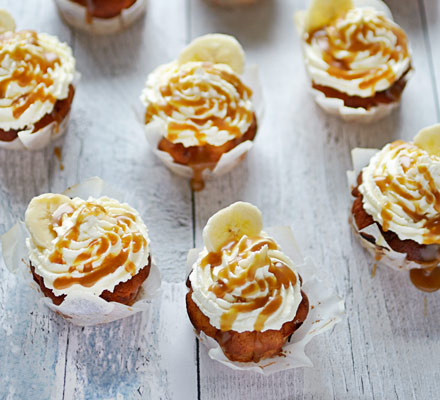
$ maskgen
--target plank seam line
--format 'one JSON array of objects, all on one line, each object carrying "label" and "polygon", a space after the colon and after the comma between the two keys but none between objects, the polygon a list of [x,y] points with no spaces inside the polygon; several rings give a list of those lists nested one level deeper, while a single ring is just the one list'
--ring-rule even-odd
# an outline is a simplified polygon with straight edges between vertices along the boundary
[{"label": "plank seam line", "polygon": [[440,122],[440,113],[439,94],[437,88],[436,76],[435,75],[433,57],[431,44],[429,36],[428,25],[427,20],[426,9],[424,4],[424,0],[418,0],[418,4],[419,6],[424,38],[425,43],[427,50],[428,55],[427,55],[430,73],[433,86],[434,101],[435,105],[437,121]]},{"label": "plank seam line", "polygon": [[66,379],[67,373],[67,364],[69,345],[69,340],[70,330],[70,326],[68,326],[67,337],[66,346],[65,359],[64,370],[63,389],[62,399],[64,400],[65,398]]},{"label": "plank seam line", "polygon": [[[200,370],[200,347],[198,338],[195,338],[196,344],[196,364],[197,386],[197,400],[201,400]],[[191,198],[192,220],[192,231],[193,247],[196,248],[196,216],[195,195],[194,190],[191,189]],[[186,0],[186,42],[189,43],[191,39],[191,0]]]},{"label": "plank seam line", "polygon": [[[68,359],[69,343],[70,329],[70,325],[68,325],[67,338],[66,343],[65,358],[64,369],[63,386],[62,399],[64,400],[65,398],[66,381],[67,373],[67,363]],[[76,39],[75,31],[71,28],[69,26],[72,51],[74,52],[75,49]],[[52,184],[51,175],[50,171],[52,170],[51,165],[49,162],[49,180],[50,190],[52,190]],[[50,160],[54,159],[50,156]]]}]

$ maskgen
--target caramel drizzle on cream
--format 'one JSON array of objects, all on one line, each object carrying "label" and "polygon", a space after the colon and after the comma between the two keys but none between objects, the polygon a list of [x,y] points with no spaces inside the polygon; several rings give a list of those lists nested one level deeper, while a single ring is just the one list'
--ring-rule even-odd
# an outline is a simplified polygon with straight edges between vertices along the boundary
[{"label": "caramel drizzle on cream", "polygon": [[[172,121],[168,125],[167,139],[174,143],[183,131],[192,131],[199,145],[206,145],[206,136],[201,129],[206,124],[228,132],[235,138],[242,136],[243,132],[236,126],[230,123],[236,120],[244,120],[250,125],[253,119],[253,112],[239,105],[240,100],[251,98],[252,90],[243,84],[239,78],[233,74],[215,67],[212,63],[205,62],[183,72],[178,72],[170,79],[168,83],[160,88],[164,103],[151,103],[147,109],[145,119],[146,124],[152,121],[154,116],[158,116],[162,113],[169,117],[175,112],[179,113],[182,107],[195,109],[193,115],[186,120],[181,122]],[[208,83],[202,80],[197,83],[185,79],[199,68],[203,68],[205,72],[219,77],[234,87],[237,93],[237,97],[233,97],[214,81]],[[201,117],[216,107],[219,112],[226,111],[225,118],[220,118],[213,115],[203,118]],[[191,96],[187,93],[192,90]]]},{"label": "caramel drizzle on cream", "polygon": [[[313,41],[321,48],[324,61],[330,66],[327,70],[329,75],[346,80],[362,79],[359,85],[360,90],[373,87],[380,81],[384,79],[391,84],[395,81],[396,77],[390,64],[392,61],[396,62],[401,59],[409,57],[408,42],[405,32],[395,24],[383,16],[377,15],[373,21],[365,21],[356,25],[349,23],[339,26],[338,24],[344,16],[337,20],[332,24],[308,34],[306,40],[310,45]],[[360,52],[368,52],[370,58],[380,54],[387,59],[386,64],[366,69],[353,70],[351,66]],[[380,38],[382,30],[390,31],[396,38],[396,43],[390,47],[386,40],[372,41],[368,39],[371,34],[374,38]]]},{"label": "caramel drizzle on cream", "polygon": [[[217,298],[223,298],[227,295],[234,296],[234,302],[228,311],[222,314],[220,321],[220,327],[223,332],[231,329],[239,313],[252,311],[261,309],[254,325],[254,331],[262,331],[266,320],[281,307],[283,299],[281,293],[282,287],[286,289],[296,284],[297,277],[290,267],[278,260],[271,259],[267,252],[260,252],[266,245],[268,250],[275,250],[279,249],[274,241],[268,238],[256,237],[247,237],[243,240],[236,240],[227,244],[217,253],[209,253],[201,260],[201,269],[210,268],[213,283],[209,289]],[[253,254],[259,252],[253,263],[243,269],[238,265],[240,261],[247,259]],[[267,266],[270,274],[262,279],[257,279],[256,274],[259,269]],[[232,295],[235,288],[245,287],[239,296]],[[221,270],[214,277],[214,268],[222,266],[224,260],[228,260]],[[259,292],[264,294],[267,289],[267,294],[258,296]],[[237,254],[231,261],[231,254]]]},{"label": "caramel drizzle on cream", "polygon": [[[49,71],[54,69],[56,65],[61,63],[59,57],[54,53],[47,52],[40,46],[37,33],[33,31],[22,31],[18,32],[10,32],[0,35],[0,66],[6,57],[8,57],[17,63],[17,66],[8,78],[0,80],[0,98],[5,98],[7,91],[9,85],[13,82],[22,87],[32,86],[30,91],[13,100],[13,117],[17,119],[33,104],[38,101],[43,102],[49,101],[53,104],[58,100],[49,93],[46,89],[54,83],[50,76]],[[14,51],[9,51],[5,49],[5,44],[11,41],[16,41],[20,44],[15,47]]]},{"label": "caramel drizzle on cream", "polygon": [[[440,243],[440,192],[426,165],[417,165],[417,157],[425,152],[413,144],[400,141],[395,141],[390,145],[390,150],[394,151],[394,158],[398,158],[404,174],[395,176],[385,169],[385,165],[374,176],[374,181],[377,187],[385,198],[392,197],[393,201],[386,201],[381,211],[382,223],[382,230],[388,231],[390,222],[393,217],[391,211],[391,206],[396,205],[399,207],[416,223],[420,223],[428,231],[423,236],[423,244],[436,244]],[[421,208],[419,203],[423,200],[434,207],[436,213],[434,217],[430,217]],[[418,175],[421,175],[427,183],[427,187],[407,173],[411,169],[416,171]],[[400,154],[404,149],[410,156]],[[408,206],[406,202],[410,203],[412,207]]]},{"label": "caramel drizzle on cream", "polygon": [[[119,215],[111,215],[116,223],[108,229],[98,238],[91,241],[69,266],[69,275],[56,278],[53,284],[55,289],[61,290],[70,287],[74,284],[79,284],[86,287],[90,287],[104,277],[114,272],[123,266],[133,277],[136,273],[136,266],[128,258],[130,253],[136,253],[146,246],[147,242],[143,235],[139,232],[131,230],[136,220],[136,216],[128,211],[125,211]],[[90,240],[88,238],[80,239],[81,225],[91,217],[104,218],[107,214],[107,210],[100,205],[92,202],[85,202],[84,208],[80,211],[75,224],[57,241],[54,249],[49,258],[50,262],[67,265],[62,252],[64,248],[71,248],[72,243]],[[61,215],[58,221],[54,221],[52,228],[61,225],[64,217],[72,215],[75,210],[69,210]],[[117,245],[120,241],[121,251],[115,255],[112,251],[106,254],[111,247]],[[72,276],[75,271],[80,272],[82,276]]]}]

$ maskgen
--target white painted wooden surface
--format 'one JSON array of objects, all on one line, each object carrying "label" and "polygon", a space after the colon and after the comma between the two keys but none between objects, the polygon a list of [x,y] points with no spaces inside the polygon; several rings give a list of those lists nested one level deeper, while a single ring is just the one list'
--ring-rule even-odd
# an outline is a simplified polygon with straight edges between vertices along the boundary
[{"label": "white painted wooden surface", "polygon": [[[147,16],[128,31],[112,37],[93,38],[70,30],[60,20],[51,0],[0,0],[0,6],[12,10],[20,28],[30,28],[55,34],[72,44],[82,78],[74,104],[70,130],[60,142],[65,170],[61,172],[52,147],[37,153],[0,152],[0,234],[6,231],[23,213],[32,196],[48,191],[59,191],[94,174],[122,189],[134,192],[135,204],[147,223],[153,243],[153,250],[165,280],[161,295],[153,303],[150,315],[140,315],[100,327],[76,328],[45,309],[34,307],[34,294],[6,270],[0,267],[0,399],[294,399],[298,398],[315,399],[436,399],[440,390],[440,295],[418,292],[409,282],[406,274],[381,269],[371,278],[372,261],[354,238],[347,223],[350,200],[344,172],[350,167],[350,149],[356,146],[378,147],[396,138],[410,139],[422,127],[439,120],[440,66],[440,10],[437,0],[387,0],[395,18],[409,34],[413,49],[415,73],[406,90],[401,109],[383,121],[368,127],[348,124],[323,114],[309,97],[298,41],[292,22],[292,12],[305,7],[306,0],[262,0],[260,4],[236,10],[222,10],[198,0],[150,0]],[[240,199],[253,202],[263,210],[266,225],[291,224],[304,253],[312,257],[330,283],[346,301],[347,317],[330,332],[313,340],[308,349],[315,367],[284,372],[269,377],[232,371],[210,360],[204,348],[198,348],[185,314],[184,298],[185,258],[188,249],[201,243],[200,232],[209,216],[218,209]],[[168,172],[150,152],[137,119],[140,108],[138,98],[148,72],[158,65],[174,58],[183,45],[195,36],[216,31],[235,34],[245,47],[249,63],[260,65],[266,100],[266,113],[251,154],[239,168],[223,178],[208,183],[204,192],[192,194],[186,182]]]}]

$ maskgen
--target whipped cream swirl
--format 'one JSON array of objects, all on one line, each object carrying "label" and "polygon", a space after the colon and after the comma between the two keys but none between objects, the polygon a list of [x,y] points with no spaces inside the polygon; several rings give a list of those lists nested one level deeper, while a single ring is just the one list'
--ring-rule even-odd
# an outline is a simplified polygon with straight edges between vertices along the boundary
[{"label": "whipped cream swirl", "polygon": [[387,145],[371,159],[369,165],[362,170],[362,184],[358,187],[363,197],[363,206],[365,210],[375,221],[381,225],[384,231],[393,231],[402,240],[410,239],[420,244],[440,244],[440,158],[430,154],[411,143],[399,141]]},{"label": "whipped cream swirl", "polygon": [[14,130],[33,130],[33,125],[45,116],[53,111],[55,102],[68,97],[69,87],[74,78],[75,68],[75,62],[70,47],[66,44],[61,42],[55,37],[47,34],[30,31],[22,31],[18,32],[10,32],[0,35],[0,129],[5,131]]},{"label": "whipped cream swirl", "polygon": [[159,124],[165,138],[174,143],[180,143],[186,147],[206,145],[220,146],[231,140],[238,138],[244,135],[250,127],[254,117],[253,108],[251,100],[252,90],[243,84],[239,76],[226,64],[214,64],[206,62],[190,62],[180,65],[176,61],[159,67],[149,75],[145,88],[141,96],[141,100],[146,107],[146,124],[154,123]]},{"label": "whipped cream swirl", "polygon": [[99,295],[105,290],[112,292],[117,284],[128,281],[142,269],[149,264],[150,249],[147,229],[136,210],[126,204],[107,197],[96,198],[90,198],[86,201],[79,198],[72,199],[70,203],[63,204],[53,214],[49,228],[56,234],[49,247],[45,248],[37,246],[31,238],[26,239],[30,255],[30,260],[35,268],[35,272],[43,278],[45,286],[52,290],[56,295],[79,293],[85,293]]},{"label": "whipped cream swirl", "polygon": [[304,51],[306,67],[309,75],[315,84],[332,88],[349,96],[372,97],[378,92],[387,90],[409,70],[411,63],[406,34],[401,28],[382,13],[372,8],[354,8],[331,24],[317,31],[304,34]]},{"label": "whipped cream swirl", "polygon": [[294,319],[302,299],[300,279],[293,267],[293,263],[280,249],[273,239],[262,232],[260,237],[251,237],[244,235],[237,241],[228,244],[218,253],[209,253],[205,248],[201,253],[189,277],[193,291],[192,298],[203,314],[208,317],[211,325],[223,331],[233,330],[238,332],[253,331],[279,330],[284,323]]}]

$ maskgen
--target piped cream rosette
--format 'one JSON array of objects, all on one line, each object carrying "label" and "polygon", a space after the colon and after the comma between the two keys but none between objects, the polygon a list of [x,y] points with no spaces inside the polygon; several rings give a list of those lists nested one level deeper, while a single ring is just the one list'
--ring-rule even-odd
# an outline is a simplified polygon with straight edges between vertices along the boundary
[{"label": "piped cream rosette", "polygon": [[[20,277],[36,290],[40,302],[75,325],[86,326],[101,324],[127,317],[139,312],[148,310],[150,301],[155,295],[160,287],[160,273],[151,255],[148,233],[137,212],[125,203],[123,196],[98,178],[92,178],[68,189],[61,195],[55,194],[35,197],[26,214],[26,223],[20,221],[1,238],[4,262],[9,270]],[[115,302],[109,302],[98,296],[105,290],[112,292],[117,284],[128,280],[147,264],[151,256],[151,263],[149,275],[142,285],[134,303],[130,306]],[[64,301],[59,305],[55,305],[50,298],[41,295],[40,288],[34,281],[28,263],[22,261],[30,259],[39,276],[43,277],[45,286],[50,289],[56,296],[65,295]],[[51,230],[48,223],[48,218],[60,218],[60,223],[55,226],[56,236]],[[70,260],[72,265],[76,265],[74,272],[66,271],[61,260]],[[97,268],[89,269],[104,257],[106,261]],[[108,216],[96,217],[105,207]],[[90,199],[90,204],[80,199]],[[55,252],[59,246],[61,251]]]},{"label": "piped cream rosette", "polygon": [[[440,124],[421,129],[414,139],[413,144],[405,145],[400,152],[400,157],[410,162],[406,167],[397,163],[395,152],[400,150],[398,145],[393,153],[392,145],[388,145],[382,150],[376,149],[356,148],[351,151],[353,166],[353,170],[346,171],[350,190],[357,185],[357,177],[375,160],[374,165],[381,170],[384,164],[388,160],[391,170],[398,174],[401,168],[412,168],[408,173],[411,181],[398,183],[404,185],[398,190],[405,194],[405,198],[396,193],[393,199],[402,201],[403,207],[395,205],[389,209],[390,219],[387,223],[392,231],[398,235],[401,240],[411,239],[420,244],[440,244],[440,240],[430,233],[424,225],[423,220],[416,222],[412,220],[411,214],[408,210],[414,209],[418,212],[423,209],[428,217],[437,215],[438,211],[432,200],[426,201],[425,196],[435,199],[434,186],[440,188],[439,172],[440,168]],[[351,215],[352,226],[363,247],[369,251],[378,263],[388,266],[395,270],[406,270],[426,268],[427,266],[408,259],[405,253],[401,253],[392,249],[383,236],[376,223],[370,225],[360,230]],[[371,198],[367,207],[375,222],[382,223],[379,207],[385,207],[384,202],[388,200],[382,195],[378,189],[371,188],[373,181],[368,177],[369,185],[364,188]],[[414,168],[411,164],[411,152],[423,159],[418,163],[414,160]],[[374,238],[375,244],[365,239],[361,233]],[[421,169],[428,171],[423,173],[417,172]],[[388,153],[380,157],[384,150]],[[408,204],[411,197],[413,204]],[[372,171],[368,171],[370,177]],[[420,175],[419,180],[416,175]]]},{"label": "piped cream rosette", "polygon": [[[271,293],[271,301],[280,296],[283,300],[278,308],[268,316],[263,311],[263,307],[239,313],[234,320],[230,329],[241,332],[254,330],[258,324],[259,330],[278,329],[286,322],[294,318],[302,297],[300,292],[302,288],[309,300],[309,312],[302,326],[296,330],[282,349],[283,355],[264,359],[258,362],[245,363],[232,361],[227,358],[218,342],[201,331],[198,337],[207,348],[209,357],[233,369],[253,371],[266,375],[293,368],[314,366],[305,353],[305,347],[313,337],[331,328],[340,321],[344,313],[344,304],[341,298],[330,290],[316,275],[316,270],[310,259],[304,259],[299,250],[290,227],[281,227],[269,228],[262,232],[262,221],[261,212],[253,205],[243,202],[237,202],[213,215],[208,222],[203,232],[205,249],[192,249],[187,255],[187,271],[193,292],[192,298],[199,308],[209,319],[211,324],[219,329],[225,321],[231,322],[229,315],[234,305],[232,295],[242,297],[252,289],[252,285],[259,287],[248,300],[244,309],[253,309],[252,301],[259,303],[258,296],[264,297]],[[276,275],[265,267],[255,271],[255,279],[259,283],[245,282],[243,287],[238,287],[223,299],[217,299],[209,289],[217,291],[213,276],[221,279],[225,285],[235,281],[241,281],[241,274],[249,268],[248,261],[254,261],[262,257],[269,257],[277,263],[283,263],[296,276],[302,276],[302,285],[297,279],[293,285],[288,285],[284,280],[280,288],[271,292],[270,287],[277,281]],[[239,254],[240,262],[233,274],[225,278],[224,263],[208,271],[199,267],[210,250],[216,252],[226,242],[240,238],[237,249],[244,249],[246,241],[250,238],[258,241],[252,246],[257,250],[248,258]],[[272,242],[277,248],[269,249],[267,245],[261,246],[263,242]],[[261,235],[261,241],[256,240]],[[284,277],[291,275],[283,273]]]},{"label": "piped cream rosette", "polygon": [[[211,124],[210,118],[215,116],[218,121],[224,118],[229,118],[224,114],[228,109],[221,105],[219,101],[236,96],[235,89],[230,83],[221,81],[220,77],[206,72],[205,78],[200,68],[202,63],[210,63],[220,71],[240,80],[253,91],[250,99],[238,99],[232,107],[245,107],[248,111],[256,114],[258,125],[261,125],[263,114],[263,96],[257,66],[245,67],[245,57],[243,49],[237,40],[231,36],[220,34],[209,34],[196,39],[183,50],[176,61],[159,67],[149,75],[145,88],[141,96],[141,101],[147,109],[152,104],[166,105],[168,101],[173,101],[172,93],[165,93],[160,89],[167,85],[170,79],[180,79],[177,85],[182,91],[178,94],[192,103],[204,102],[197,110],[192,107],[182,107],[176,112],[169,116],[164,112],[154,116],[145,126],[145,132],[147,140],[152,150],[171,171],[186,178],[194,177],[194,171],[191,167],[175,162],[169,153],[158,149],[161,139],[169,137],[169,126],[185,122],[188,117],[205,118],[207,122],[201,125],[193,125],[203,133],[195,135],[195,130],[180,132],[176,143],[181,143],[185,146],[195,146],[198,142],[197,137],[203,137],[208,144],[219,146],[232,139],[231,133]],[[243,159],[245,155],[253,146],[253,140],[246,140],[223,154],[213,169],[206,168],[202,170],[203,180],[222,175],[232,170]],[[237,113],[236,119],[228,122],[243,134],[250,125],[249,121],[239,119],[241,114]],[[197,82],[198,76],[202,76],[202,81],[195,83],[195,90],[185,89],[186,84],[192,84],[191,77]],[[211,78],[215,80],[212,89],[206,88]],[[206,93],[202,91],[201,86],[205,87]],[[190,71],[195,73],[189,76]],[[210,96],[214,96],[211,102]]]},{"label": "piped cream rosette", "polygon": [[86,7],[69,0],[55,0],[59,12],[62,17],[69,25],[89,33],[99,35],[114,34],[126,29],[145,13],[147,5],[147,0],[138,0],[131,6],[121,11],[120,15],[110,18],[100,18],[88,16]]},{"label": "piped cream rosette", "polygon": [[79,78],[79,74],[75,72],[75,60],[68,45],[59,41],[56,37],[47,34],[28,31],[15,32],[15,23],[12,17],[5,10],[0,10],[0,31],[3,35],[0,41],[0,75],[3,94],[0,103],[0,129],[6,132],[17,131],[17,137],[11,141],[0,140],[0,148],[19,150],[40,150],[65,133],[68,124],[70,112],[60,121],[54,120],[42,128],[35,131],[34,124],[38,122],[53,111],[57,101],[66,99],[69,95],[70,85],[74,86]]},{"label": "piped cream rosette", "polygon": [[[406,57],[402,48],[394,49],[396,54],[402,52],[396,60],[390,57],[390,49],[396,46],[397,38],[393,33],[380,28],[382,17],[392,22],[393,18],[390,9],[382,0],[313,0],[309,10],[297,12],[294,18],[298,34],[300,35],[307,73],[314,82],[325,87],[329,87],[349,96],[372,97],[377,92],[386,90],[404,74],[405,83],[410,78],[412,71],[407,72],[410,67],[410,49]],[[304,39],[305,32],[311,32],[336,20],[344,13],[348,13],[346,19],[340,22],[347,25],[342,27],[350,34],[349,24],[359,22],[370,28],[365,37],[357,37],[360,41],[370,40],[376,35],[379,43],[384,50],[372,56],[361,51],[351,63],[352,73],[362,75],[362,68],[370,68],[376,66],[379,75],[381,74],[384,78],[366,76],[364,80],[356,77],[345,80],[328,74],[329,66],[321,54],[322,50],[306,43]],[[368,123],[376,121],[388,115],[399,106],[400,101],[394,101],[390,103],[384,103],[368,108],[346,106],[341,98],[327,97],[323,92],[312,87],[311,92],[317,104],[328,113],[340,117],[346,121],[353,122]],[[332,38],[337,46],[341,47],[337,56],[343,59],[349,55],[340,39]],[[389,75],[393,77],[392,84],[388,79]],[[376,29],[382,33],[374,33]]]}]

